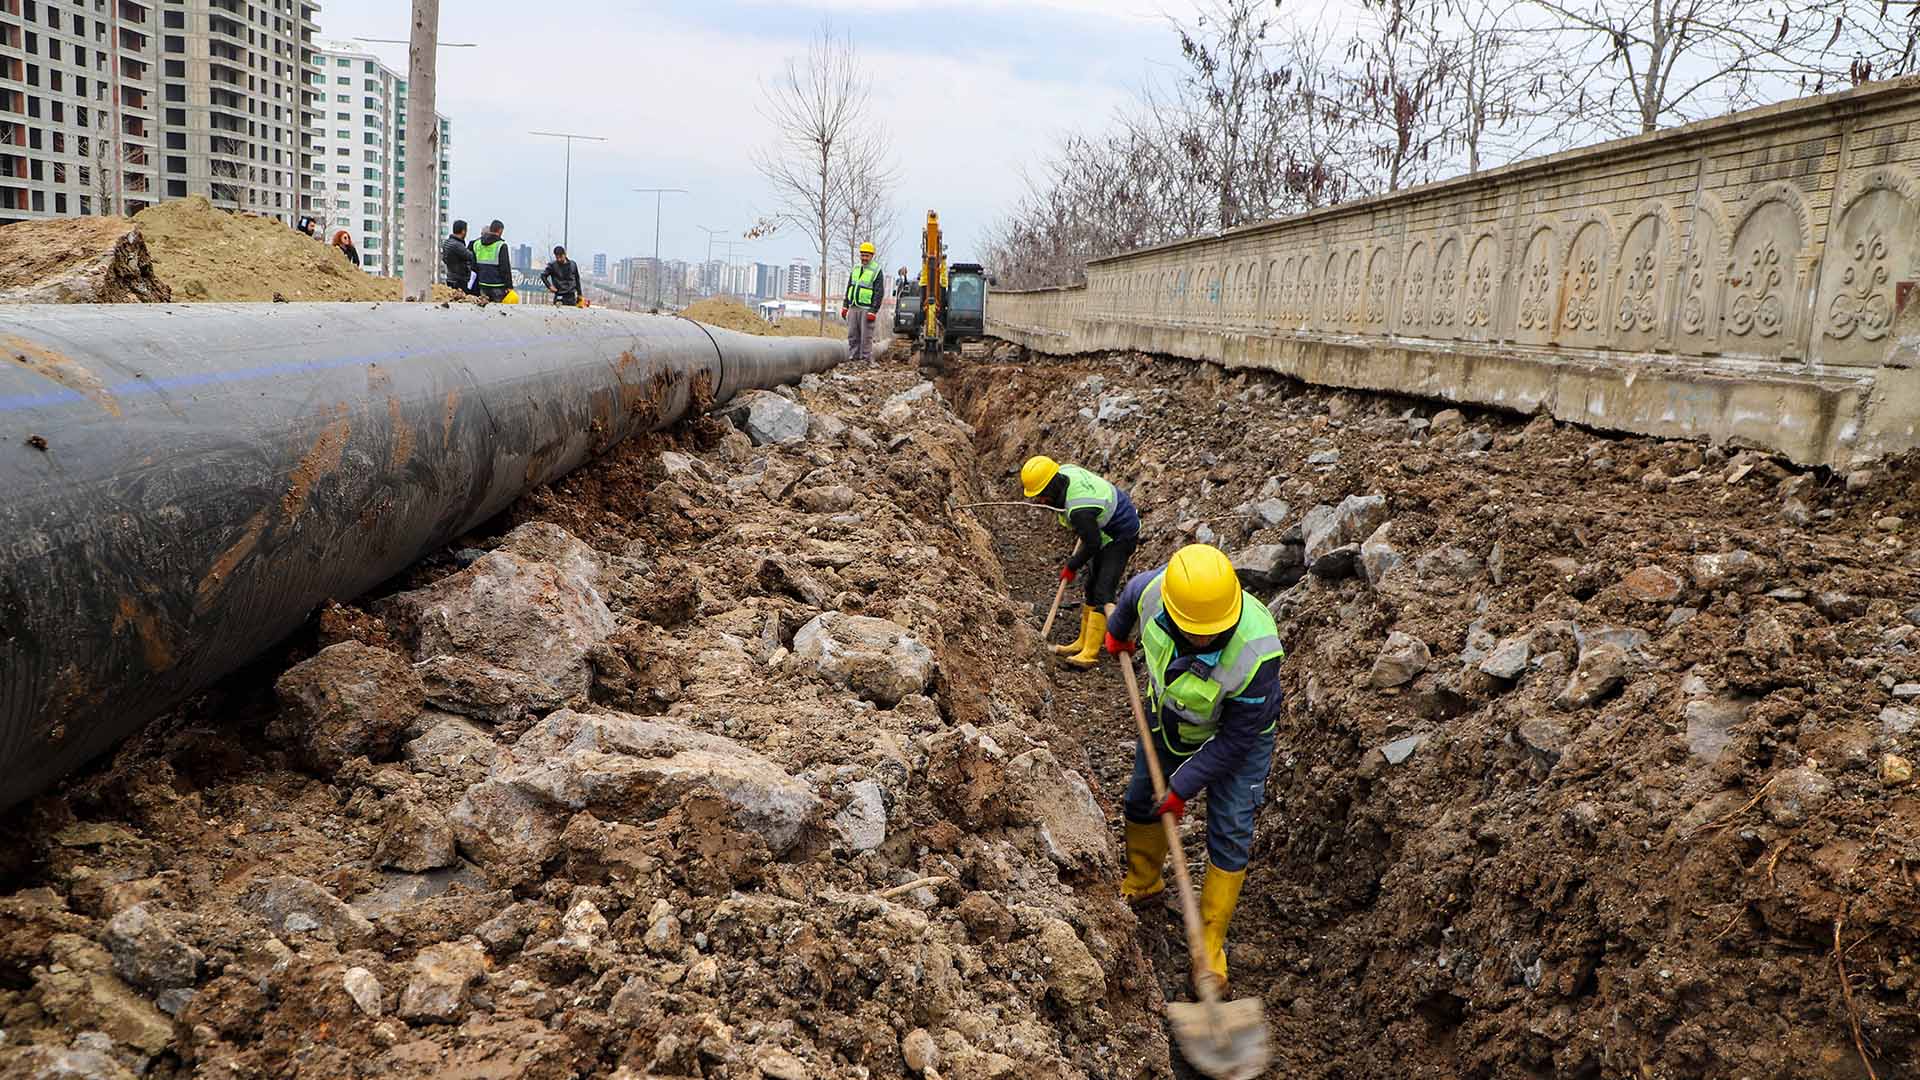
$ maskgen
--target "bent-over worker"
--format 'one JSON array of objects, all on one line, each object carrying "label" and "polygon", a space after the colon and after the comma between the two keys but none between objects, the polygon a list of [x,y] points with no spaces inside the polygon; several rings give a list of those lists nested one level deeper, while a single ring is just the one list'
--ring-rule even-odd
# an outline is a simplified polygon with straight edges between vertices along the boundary
[{"label": "bent-over worker", "polygon": [[1096,474],[1073,464],[1063,465],[1041,454],[1027,459],[1020,472],[1024,495],[1059,511],[1059,523],[1077,534],[1078,545],[1059,573],[1063,580],[1071,581],[1084,572],[1086,578],[1080,635],[1073,643],[1053,648],[1067,663],[1087,669],[1097,665],[1107,625],[1106,606],[1115,600],[1127,563],[1138,544],[1139,516],[1128,493]]},{"label": "bent-over worker", "polygon": [[[1264,800],[1282,694],[1278,671],[1284,655],[1274,618],[1263,604],[1242,589],[1228,556],[1212,546],[1196,544],[1179,549],[1165,567],[1132,578],[1113,606],[1105,643],[1109,652],[1142,652],[1146,676],[1143,688],[1153,739],[1150,747],[1137,744],[1134,770],[1123,800],[1127,862],[1122,895],[1136,905],[1165,891],[1163,870],[1170,846],[1159,815],[1182,815],[1189,800],[1207,791],[1207,868],[1199,902],[1207,967],[1193,978],[1216,978],[1221,998],[1227,997],[1226,934],[1247,874],[1256,812]],[[1170,790],[1157,802],[1144,753],[1157,753]]]}]

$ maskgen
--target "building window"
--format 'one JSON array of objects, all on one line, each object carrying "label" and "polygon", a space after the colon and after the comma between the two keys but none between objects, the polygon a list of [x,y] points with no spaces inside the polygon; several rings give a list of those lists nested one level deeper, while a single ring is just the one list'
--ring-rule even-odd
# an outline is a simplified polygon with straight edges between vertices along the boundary
[{"label": "building window", "polygon": [[64,193],[56,193],[54,200],[54,212],[57,214],[66,214],[68,207],[68,196]]},{"label": "building window", "polygon": [[166,183],[166,195],[171,198],[184,198],[187,194],[187,181],[178,179],[169,179]]}]

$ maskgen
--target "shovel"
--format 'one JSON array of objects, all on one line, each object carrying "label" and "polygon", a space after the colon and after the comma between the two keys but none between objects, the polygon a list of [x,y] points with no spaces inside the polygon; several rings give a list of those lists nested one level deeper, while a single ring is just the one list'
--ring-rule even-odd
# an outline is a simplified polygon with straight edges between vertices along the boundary
[{"label": "shovel", "polygon": [[[1167,1011],[1177,1044],[1186,1060],[1202,1073],[1217,1080],[1250,1080],[1264,1072],[1272,1059],[1262,1000],[1253,997],[1223,1003],[1215,980],[1206,975],[1206,959],[1201,918],[1181,844],[1176,817],[1165,813],[1160,820],[1167,834],[1182,911],[1199,1003],[1167,1003]],[[1152,739],[1129,652],[1120,654],[1118,659],[1158,803],[1166,798],[1167,786]]]},{"label": "shovel", "polygon": [[[1043,642],[1047,640],[1050,635],[1051,629],[1060,608],[1068,582],[1063,576],[1060,581],[1047,616],[1044,622],[1040,635]],[[1033,505],[1024,503],[1017,503],[1011,505]],[[1076,554],[1080,550],[1077,543],[1075,549]]]}]

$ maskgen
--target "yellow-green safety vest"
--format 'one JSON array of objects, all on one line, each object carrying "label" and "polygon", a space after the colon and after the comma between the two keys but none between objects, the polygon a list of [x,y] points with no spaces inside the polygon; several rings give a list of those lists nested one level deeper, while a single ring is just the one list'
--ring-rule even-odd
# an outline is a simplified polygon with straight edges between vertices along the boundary
[{"label": "yellow-green safety vest", "polygon": [[875,297],[875,286],[879,277],[879,270],[871,264],[854,268],[850,276],[846,296],[847,302],[852,306],[871,307]]},{"label": "yellow-green safety vest", "polygon": [[500,251],[504,246],[504,239],[495,241],[483,240],[476,243],[472,249],[475,261],[475,271],[479,280],[497,285],[511,283],[505,282],[489,282],[490,275],[498,271],[497,259]]},{"label": "yellow-green safety vest", "polygon": [[1093,508],[1098,511],[1097,520],[1103,544],[1112,541],[1104,530],[1118,506],[1118,491],[1112,484],[1096,474],[1075,465],[1061,465],[1058,472],[1068,478],[1064,509],[1058,514],[1058,521],[1064,527],[1071,527],[1069,519],[1072,514],[1082,509]]},{"label": "yellow-green safety vest", "polygon": [[[1176,655],[1175,637],[1157,622],[1164,609],[1162,589],[1165,573],[1163,569],[1142,593],[1138,602],[1139,638],[1145,658],[1153,724],[1167,750],[1182,758],[1196,752],[1218,729],[1220,711],[1226,700],[1241,695],[1265,661],[1285,656],[1273,616],[1261,602],[1243,591],[1241,618],[1210,666],[1200,659],[1168,684],[1167,672]],[[1179,746],[1163,728],[1163,714],[1175,715]]]}]

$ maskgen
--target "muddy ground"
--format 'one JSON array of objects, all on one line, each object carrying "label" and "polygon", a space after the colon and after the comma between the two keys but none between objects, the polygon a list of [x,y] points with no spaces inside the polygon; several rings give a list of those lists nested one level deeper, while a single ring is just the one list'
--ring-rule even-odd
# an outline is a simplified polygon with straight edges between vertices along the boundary
[{"label": "muddy ground", "polygon": [[[1058,363],[1005,347],[942,384],[979,431],[982,463],[1007,495],[1020,460],[1038,450],[1093,467],[1131,490],[1145,517],[1141,570],[1197,537],[1223,545],[1281,620],[1288,701],[1253,865],[1229,947],[1235,994],[1263,997],[1280,1054],[1276,1075],[1308,1077],[1865,1077],[1914,1075],[1920,1030],[1914,864],[1920,861],[1920,800],[1909,777],[1920,710],[1919,462],[1911,457],[1844,475],[1796,469],[1766,455],[1583,431],[1542,419],[1460,412],[1413,400],[1306,389],[1282,380],[1130,355]],[[1056,675],[1109,797],[1125,783],[1129,730],[1110,661],[1099,672]],[[1044,605],[1065,547],[1064,535],[1020,509],[991,512],[1016,596]],[[1143,941],[1172,994],[1185,959],[1168,923],[1145,920]]]},{"label": "muddy ground", "polygon": [[1909,1075],[1917,1065],[1912,864],[1920,860],[1920,805],[1906,772],[1920,712],[1917,461],[1832,476],[1758,455],[1631,438],[1128,356],[1042,362],[1004,346],[956,364],[935,390],[900,362],[850,367],[618,448],[364,598],[320,611],[304,633],[133,738],[110,760],[0,821],[0,1078],[89,1076],[1154,1077],[1182,1074],[1162,1033],[1162,997],[1188,994],[1177,924],[1118,902],[1118,801],[1132,752],[1115,669],[1056,669],[1036,636],[1067,541],[1043,514],[958,504],[1018,497],[1013,472],[1035,450],[1090,465],[1130,488],[1146,520],[1139,570],[1195,537],[1230,550],[1284,628],[1288,703],[1251,875],[1229,947],[1235,993],[1264,999],[1285,1077],[1840,1077]]},{"label": "muddy ground", "polygon": [[130,740],[112,759],[6,818],[0,845],[0,1077],[277,1076],[1152,1078],[1169,1075],[1156,986],[1125,904],[1080,729],[1057,722],[1029,608],[1010,600],[987,530],[947,506],[984,497],[970,431],[908,366],[853,366],[618,448],[356,603],[326,608],[302,635]]}]

